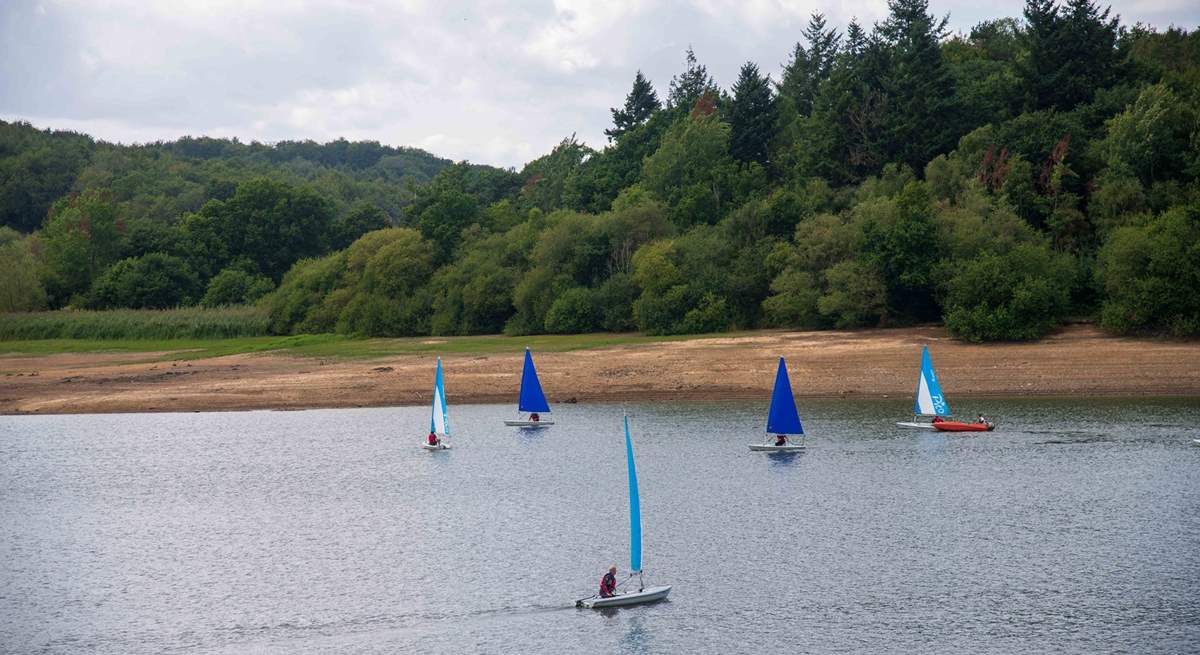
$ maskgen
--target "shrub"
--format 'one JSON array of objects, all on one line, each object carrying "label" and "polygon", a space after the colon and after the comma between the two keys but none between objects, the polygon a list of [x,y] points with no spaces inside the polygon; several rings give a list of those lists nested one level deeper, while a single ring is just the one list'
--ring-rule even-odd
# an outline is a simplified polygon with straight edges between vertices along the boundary
[{"label": "shrub", "polygon": [[121,260],[97,279],[92,288],[91,303],[96,308],[110,308],[117,307],[161,309],[192,304],[198,291],[199,282],[195,273],[187,263],[177,257],[160,253],[153,253],[144,256]]},{"label": "shrub", "polygon": [[1044,245],[1022,244],[1003,254],[986,253],[959,263],[957,270],[947,283],[945,323],[951,335],[972,341],[1025,340],[1040,338],[1058,325],[1069,308],[1071,286],[1074,274],[1072,263],[1066,256],[1052,252]]},{"label": "shrub", "polygon": [[545,330],[549,333],[569,334],[591,332],[598,329],[603,317],[602,310],[595,291],[585,287],[575,287],[563,292],[551,305],[546,314],[545,323]]},{"label": "shrub", "polygon": [[256,301],[274,289],[274,285],[269,278],[262,276],[256,276],[238,268],[231,267],[223,270],[210,281],[200,304],[206,307],[214,307],[252,303]]},{"label": "shrub", "polygon": [[1127,226],[1116,229],[1099,254],[1098,275],[1107,295],[1101,314],[1102,324],[1121,333],[1167,331],[1178,336],[1194,336],[1200,334],[1200,205],[1178,207],[1168,211],[1143,226]]}]

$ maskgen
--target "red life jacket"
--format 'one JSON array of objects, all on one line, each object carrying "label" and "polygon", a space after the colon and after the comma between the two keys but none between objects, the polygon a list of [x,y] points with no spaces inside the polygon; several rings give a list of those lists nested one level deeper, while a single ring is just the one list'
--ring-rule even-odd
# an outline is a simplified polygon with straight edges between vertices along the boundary
[{"label": "red life jacket", "polygon": [[616,583],[615,576],[610,572],[604,575],[601,581],[600,588],[600,595],[603,597],[608,597],[614,595],[616,588]]},{"label": "red life jacket", "polygon": [[429,445],[437,445],[438,441],[437,437],[435,433],[431,433],[428,437],[428,441]]}]

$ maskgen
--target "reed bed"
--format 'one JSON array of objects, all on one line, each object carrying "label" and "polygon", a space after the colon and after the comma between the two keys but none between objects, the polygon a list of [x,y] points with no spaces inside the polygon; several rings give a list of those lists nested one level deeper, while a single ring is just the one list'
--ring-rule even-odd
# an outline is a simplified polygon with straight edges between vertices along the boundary
[{"label": "reed bed", "polygon": [[264,310],[252,306],[210,308],[195,307],[161,310],[138,310],[126,309],[95,311],[89,310],[67,310],[0,314],[0,341],[19,340],[63,339],[109,340],[128,339],[218,339],[263,336],[270,335],[269,318]]}]

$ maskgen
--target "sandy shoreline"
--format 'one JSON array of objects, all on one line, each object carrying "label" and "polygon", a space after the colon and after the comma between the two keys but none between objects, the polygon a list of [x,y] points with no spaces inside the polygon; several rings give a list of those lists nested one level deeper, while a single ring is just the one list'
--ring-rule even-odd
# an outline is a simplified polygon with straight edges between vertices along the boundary
[{"label": "sandy shoreline", "polygon": [[[913,394],[921,345],[930,345],[943,387],[951,398],[978,396],[1200,396],[1200,342],[1112,337],[1090,326],[1073,326],[1037,343],[978,345],[952,341],[941,328],[811,332],[764,332],[751,335],[537,354],[539,373],[551,403],[581,401],[667,400],[696,401],[768,397],[777,356],[786,356],[796,395],[818,397],[893,397]],[[187,361],[147,361],[170,353],[74,353],[42,356],[0,355],[0,414],[25,414],[248,410],[410,405],[428,403],[435,355],[406,355],[367,360],[330,360],[274,354],[246,354]],[[447,394],[452,403],[516,402],[522,354],[515,353],[444,356]]]}]

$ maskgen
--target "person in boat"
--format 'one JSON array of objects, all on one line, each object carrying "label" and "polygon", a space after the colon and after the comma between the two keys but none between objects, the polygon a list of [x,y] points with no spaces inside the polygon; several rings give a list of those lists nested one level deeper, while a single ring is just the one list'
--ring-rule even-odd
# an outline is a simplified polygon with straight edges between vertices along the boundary
[{"label": "person in boat", "polygon": [[603,598],[611,597],[615,595],[617,586],[616,577],[617,567],[613,564],[602,578],[600,585],[599,595]]},{"label": "person in boat", "polygon": [[943,419],[939,416],[935,416],[932,420],[933,423],[939,423],[943,422]]},{"label": "person in boat", "polygon": [[530,421],[534,422],[538,422],[540,421],[540,417],[538,413],[531,413],[530,417]]},{"label": "person in boat", "polygon": [[788,441],[786,436],[781,434],[776,435],[776,436],[774,445],[778,447],[787,445]]},{"label": "person in boat", "polygon": [[430,446],[436,446],[440,444],[440,441],[435,432],[431,431],[428,436],[427,441]]},{"label": "person in boat", "polygon": [[977,415],[977,423],[982,425],[986,425],[988,424],[986,420],[982,414]]}]

